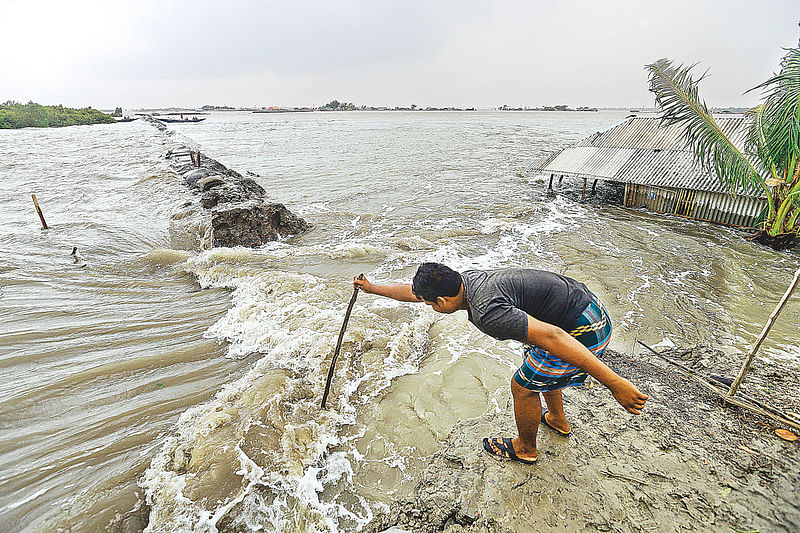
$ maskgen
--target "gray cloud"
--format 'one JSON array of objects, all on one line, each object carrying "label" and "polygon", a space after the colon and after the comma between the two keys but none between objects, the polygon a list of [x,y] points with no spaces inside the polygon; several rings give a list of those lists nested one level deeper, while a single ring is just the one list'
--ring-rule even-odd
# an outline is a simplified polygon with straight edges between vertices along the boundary
[{"label": "gray cloud", "polygon": [[642,66],[664,56],[683,63],[699,62],[712,73],[700,89],[710,105],[754,105],[759,95],[742,95],[777,69],[782,47],[797,46],[800,12],[796,0],[768,0],[756,7],[748,0],[671,0],[668,4],[625,0],[523,1],[380,1],[350,0],[282,2],[155,1],[77,0],[70,3],[40,0],[0,0],[0,9],[11,21],[0,34],[0,49],[8,50],[0,78],[0,97],[98,107],[219,104],[240,105],[319,105],[333,97],[370,105],[404,104],[478,106],[555,104],[634,107],[652,104]]},{"label": "gray cloud", "polygon": [[191,78],[251,74],[304,75],[322,75],[340,70],[383,64],[397,65],[412,64],[438,52],[444,45],[448,26],[469,16],[469,2],[444,2],[439,4],[424,2],[287,2],[252,3],[240,1],[223,3],[216,2],[166,3],[148,16],[139,18],[131,30],[138,33],[142,46],[98,62],[97,72],[107,76],[134,79],[167,78]]}]

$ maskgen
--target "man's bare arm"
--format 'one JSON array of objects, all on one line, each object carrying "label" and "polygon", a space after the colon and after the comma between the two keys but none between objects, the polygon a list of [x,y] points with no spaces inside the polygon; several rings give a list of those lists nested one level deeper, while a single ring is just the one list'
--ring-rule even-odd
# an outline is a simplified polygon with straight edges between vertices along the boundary
[{"label": "man's bare arm", "polygon": [[411,284],[400,284],[384,285],[374,284],[370,282],[365,278],[361,279],[354,278],[354,288],[358,288],[368,293],[375,294],[396,300],[406,302],[413,302],[418,303],[422,301],[413,294]]},{"label": "man's bare arm", "polygon": [[583,345],[561,328],[538,320],[528,314],[528,331],[527,342],[540,347],[553,355],[593,376],[611,391],[615,398],[625,409],[634,414],[639,414],[649,396],[642,393],[631,383],[614,372]]}]

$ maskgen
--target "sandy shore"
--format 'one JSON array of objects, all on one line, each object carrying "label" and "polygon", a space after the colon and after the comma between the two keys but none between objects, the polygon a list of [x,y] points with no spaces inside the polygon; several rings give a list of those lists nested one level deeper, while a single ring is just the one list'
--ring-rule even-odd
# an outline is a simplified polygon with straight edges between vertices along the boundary
[{"label": "sandy shore", "polygon": [[[650,396],[645,413],[639,417],[627,414],[598,382],[565,392],[565,407],[574,431],[568,439],[540,426],[538,445],[541,457],[535,466],[496,460],[481,450],[481,437],[516,435],[509,392],[507,410],[464,421],[453,428],[444,448],[434,456],[420,478],[412,498],[395,503],[388,514],[376,518],[364,531],[387,531],[504,532],[567,531],[660,532],[800,532],[800,443],[778,439],[773,422],[733,407],[723,407],[714,395],[678,372],[658,357],[638,352],[634,357],[607,351],[605,361]],[[788,363],[778,367],[759,362],[741,389],[788,411],[800,412],[800,399],[796,387],[800,380],[800,371]],[[735,375],[740,360],[699,346],[681,360],[702,374]]]}]

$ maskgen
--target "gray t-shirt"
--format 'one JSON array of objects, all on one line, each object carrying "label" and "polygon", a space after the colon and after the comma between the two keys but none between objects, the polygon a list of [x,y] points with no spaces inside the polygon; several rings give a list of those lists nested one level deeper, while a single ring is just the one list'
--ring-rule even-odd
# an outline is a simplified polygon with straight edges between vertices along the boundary
[{"label": "gray t-shirt", "polygon": [[591,301],[591,293],[585,285],[565,276],[545,271],[530,269],[501,269],[488,271],[468,270],[461,273],[468,307],[469,320],[481,331],[500,340],[511,339],[527,343],[527,315],[569,331]]}]

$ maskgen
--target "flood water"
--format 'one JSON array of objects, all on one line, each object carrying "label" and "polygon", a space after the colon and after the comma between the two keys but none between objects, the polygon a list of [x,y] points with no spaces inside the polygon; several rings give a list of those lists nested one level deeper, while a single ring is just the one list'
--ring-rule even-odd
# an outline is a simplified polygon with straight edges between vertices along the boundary
[{"label": "flood water", "polygon": [[[519,343],[489,340],[467,323],[465,314],[439,315],[426,307],[360,295],[349,323],[327,411],[318,410],[330,358],[357,273],[379,282],[408,281],[419,262],[435,260],[459,269],[515,266],[555,270],[584,282],[606,303],[616,328],[611,348],[631,352],[635,339],[689,346],[702,343],[733,353],[747,351],[800,264],[800,251],[778,252],[746,242],[738,230],[580,200],[580,183],[566,181],[553,199],[541,177],[526,171],[537,158],[622,121],[626,113],[478,112],[424,112],[263,114],[219,113],[198,124],[171,124],[167,135],[143,122],[59,129],[0,131],[0,170],[5,192],[0,202],[0,531],[353,531],[413,489],[416,475],[457,421],[507,406],[510,375],[521,360]],[[253,172],[269,194],[314,225],[306,234],[257,249],[200,249],[204,222],[181,219],[181,205],[196,199],[171,170],[163,155],[177,143],[188,143],[240,173]],[[759,354],[767,364],[800,365],[800,302],[796,296],[786,307]],[[51,229],[43,232],[29,195],[36,194]]]}]

